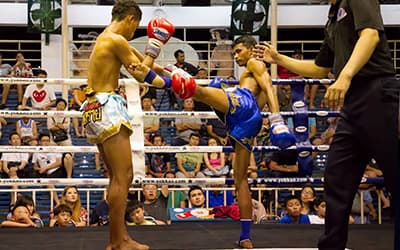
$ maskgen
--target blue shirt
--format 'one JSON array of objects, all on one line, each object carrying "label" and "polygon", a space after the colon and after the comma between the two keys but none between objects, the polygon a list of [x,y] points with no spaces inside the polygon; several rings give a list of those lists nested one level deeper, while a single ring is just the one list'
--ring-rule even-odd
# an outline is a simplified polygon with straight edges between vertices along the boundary
[{"label": "blue shirt", "polygon": [[[222,191],[218,191],[216,192],[212,191],[208,191],[209,199],[209,207],[212,208],[219,206],[224,205],[224,192]],[[231,190],[227,190],[226,193],[226,206],[231,205],[235,202],[234,201],[233,195]],[[206,197],[206,194],[205,195]]]},{"label": "blue shirt", "polygon": [[[296,224],[291,217],[287,214],[286,214],[279,220],[278,224]],[[302,214],[300,214],[299,220],[298,224],[310,224],[310,221],[308,215]]]}]

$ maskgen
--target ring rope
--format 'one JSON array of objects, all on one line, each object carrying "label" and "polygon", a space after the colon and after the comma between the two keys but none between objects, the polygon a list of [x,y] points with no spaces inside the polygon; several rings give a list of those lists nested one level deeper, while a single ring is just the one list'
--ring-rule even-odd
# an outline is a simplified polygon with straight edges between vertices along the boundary
[{"label": "ring rope", "polygon": [[[73,78],[0,78],[0,83],[3,84],[57,84],[74,85],[78,85],[87,84],[87,79]],[[322,85],[331,84],[336,80],[330,79],[273,79],[272,82],[274,84],[297,84],[304,83],[302,84]],[[119,84],[136,84],[139,82],[136,80],[131,78],[129,79],[119,79]],[[203,85],[208,85],[210,80],[200,80],[196,79],[196,84]],[[223,80],[221,81],[230,84],[239,84],[239,80],[229,80],[225,81]],[[153,85],[147,84],[146,85],[152,86]],[[140,84],[144,84],[146,83],[138,83]]]},{"label": "ring rope", "polygon": [[[82,117],[82,112],[77,111],[73,110],[69,111],[57,111],[53,110],[45,111],[38,110],[30,111],[6,110],[0,110],[0,117],[11,118],[19,118],[23,117],[36,118],[41,118],[61,116],[68,117]],[[214,112],[192,112],[170,111],[160,111],[154,112],[147,112],[133,113],[133,115],[138,116],[145,116],[161,118],[177,118],[181,117],[200,118],[205,119],[214,118],[218,118]],[[307,111],[308,117],[338,117],[341,113],[338,111],[328,111],[322,110],[320,111]],[[285,117],[290,117],[295,115],[295,112],[291,111],[287,111],[279,113]],[[267,117],[272,113],[268,112],[261,112],[263,117]]]},{"label": "ring rope", "polygon": [[[0,152],[7,152],[22,153],[27,152],[31,153],[40,152],[60,152],[83,153],[94,153],[98,151],[96,146],[0,146]],[[222,152],[226,153],[235,151],[232,146],[166,146],[144,146],[145,152],[150,153],[168,153],[191,152],[196,152],[200,153],[211,152],[215,152],[219,153]],[[325,152],[329,150],[329,145],[317,145],[319,146],[297,144],[296,146],[292,146],[286,149],[290,150],[305,151],[310,151]],[[282,150],[278,147],[274,146],[253,146],[253,152],[266,152],[277,151]],[[140,151],[143,149],[137,149],[133,148],[132,152]]]},{"label": "ring rope", "polygon": [[[95,178],[89,179],[77,178],[79,179],[65,178],[39,178],[37,179],[0,179],[0,186],[8,186],[12,185],[29,186],[54,185],[109,185],[109,178]],[[234,185],[234,178],[133,178],[132,184],[138,185],[143,184],[174,185],[178,184],[185,185]],[[324,178],[320,177],[292,177],[290,178],[249,178],[248,183],[253,185],[262,184],[299,184],[312,183],[318,185],[324,183]],[[373,178],[363,178],[359,183],[366,184],[370,184],[379,185],[384,183],[384,177],[375,177]]]}]

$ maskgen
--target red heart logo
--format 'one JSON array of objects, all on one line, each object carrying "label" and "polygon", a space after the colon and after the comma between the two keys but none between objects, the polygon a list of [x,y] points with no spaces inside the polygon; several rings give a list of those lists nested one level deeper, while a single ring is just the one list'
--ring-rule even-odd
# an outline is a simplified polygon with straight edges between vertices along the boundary
[{"label": "red heart logo", "polygon": [[34,90],[33,94],[33,98],[36,102],[40,102],[43,101],[47,94],[45,90],[41,90],[41,91]]}]

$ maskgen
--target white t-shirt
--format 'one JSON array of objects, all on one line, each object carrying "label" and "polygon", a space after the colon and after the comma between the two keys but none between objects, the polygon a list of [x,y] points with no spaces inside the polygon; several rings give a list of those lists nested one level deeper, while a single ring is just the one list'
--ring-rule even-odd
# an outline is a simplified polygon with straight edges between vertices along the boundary
[{"label": "white t-shirt", "polygon": [[1,158],[2,161],[13,162],[28,162],[29,156],[29,154],[27,153],[3,153],[2,157]]},{"label": "white t-shirt", "polygon": [[12,67],[10,64],[0,64],[0,77],[8,76],[11,73]]},{"label": "white t-shirt", "polygon": [[37,109],[51,102],[51,101],[56,99],[55,93],[52,87],[48,85],[44,85],[43,87],[39,89],[36,85],[37,84],[30,84],[26,89],[24,95],[25,98],[30,98],[31,100],[32,108]]},{"label": "white t-shirt", "polygon": [[317,215],[307,215],[309,216],[310,224],[325,224],[325,218],[322,218]]},{"label": "white t-shirt", "polygon": [[[56,163],[57,158],[61,158],[63,154],[59,153],[34,153],[32,157],[32,163],[36,163],[42,168],[54,163],[55,161]],[[47,171],[47,175],[49,175],[57,170],[59,167],[58,168],[54,168]]]}]

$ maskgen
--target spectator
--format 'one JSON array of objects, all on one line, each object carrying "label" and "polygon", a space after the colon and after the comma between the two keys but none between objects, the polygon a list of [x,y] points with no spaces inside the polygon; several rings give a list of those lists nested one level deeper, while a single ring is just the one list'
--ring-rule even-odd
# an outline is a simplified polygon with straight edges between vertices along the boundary
[{"label": "spectator", "polygon": [[107,196],[108,196],[107,191],[104,198],[98,203],[96,205],[92,210],[90,217],[90,225],[93,226],[104,226],[109,224],[109,208]]},{"label": "spectator", "polygon": [[168,197],[169,193],[167,184],[162,186],[160,194],[158,196],[157,188],[157,184],[144,184],[142,189],[144,197],[145,198],[143,204],[146,215],[153,216],[156,220],[160,220],[170,225],[169,215],[167,209]]},{"label": "spectator", "polygon": [[[11,69],[11,75],[12,77],[25,78],[29,78],[33,77],[32,68],[31,64],[26,62],[24,57],[22,53],[18,52],[16,55],[16,63]],[[10,84],[5,84],[4,86],[3,84],[2,104],[6,104],[6,102],[9,92],[10,88]],[[21,84],[16,84],[17,90],[18,104],[21,104],[23,97],[23,85]]]},{"label": "spectator", "polygon": [[174,52],[174,57],[176,58],[176,62],[174,65],[177,67],[182,69],[187,72],[191,75],[194,76],[197,74],[198,70],[195,66],[185,61],[185,54],[183,50],[179,49]]},{"label": "spectator", "polygon": [[230,190],[208,190],[210,191],[205,191],[207,192],[206,196],[208,197],[208,207],[213,208],[219,206],[228,206],[234,204],[234,196],[232,191]]},{"label": "spectator", "polygon": [[[212,108],[208,105],[200,101],[194,101],[194,106],[197,108],[194,110],[199,111],[212,111]],[[201,79],[206,80],[204,79],[209,79],[207,70],[204,68],[199,68],[197,73],[195,77],[195,79]]]},{"label": "spectator", "polygon": [[[27,87],[23,96],[21,105],[17,106],[19,110],[26,110],[24,109],[32,110],[30,109],[39,110],[48,110],[55,104],[56,98],[53,88],[51,86],[40,83],[32,84]],[[47,72],[44,70],[39,70],[37,73],[37,78],[47,78]],[[32,107],[27,106],[28,98],[31,101]]]},{"label": "spectator", "polygon": [[[286,68],[279,65],[278,66],[278,75],[280,79],[298,79],[303,78],[303,77],[293,72],[292,72]],[[304,57],[302,52],[300,49],[296,49],[292,52],[291,57],[293,58],[303,60],[303,56]]]},{"label": "spectator", "polygon": [[232,49],[232,42],[229,38],[229,30],[225,29],[220,29],[210,29],[212,40],[216,42],[216,45],[211,54],[210,63],[211,70],[212,75],[220,77],[225,78],[234,74],[234,63]]},{"label": "spectator", "polygon": [[[62,165],[62,157],[61,153],[47,153],[37,152],[33,154],[32,162],[34,165],[34,170],[38,172],[40,176],[44,177],[45,176],[51,178],[63,178],[67,177],[67,173],[66,169]],[[49,134],[45,133],[41,133],[39,136],[39,146],[50,146],[50,138]]]},{"label": "spectator", "polygon": [[128,202],[126,210],[126,216],[128,220],[126,224],[130,226],[139,225],[163,225],[167,224],[164,221],[158,220],[150,216],[145,216],[145,212],[144,207],[142,203],[136,200],[133,200]]},{"label": "spectator", "polygon": [[[175,125],[177,133],[177,135],[174,139],[172,143],[172,145],[177,146],[188,144],[190,135],[193,133],[199,133],[201,129],[202,125],[202,122],[200,118],[197,118],[190,117],[186,118],[175,118]],[[192,98],[189,98],[184,100],[183,105],[183,111],[186,112],[193,112],[194,110],[194,102]],[[204,142],[206,143],[200,143],[201,145],[205,145],[208,143]]]},{"label": "spectator", "polygon": [[[9,77],[11,73],[12,67],[10,64],[4,63],[3,62],[3,56],[1,52],[0,53],[0,77]],[[3,84],[2,96],[1,100],[0,109],[4,109],[6,107],[6,103],[8,95],[9,89],[10,89],[10,85]]]},{"label": "spectator", "polygon": [[[84,84],[77,88],[73,89],[72,96],[70,103],[70,110],[74,110],[79,111],[81,106],[86,99],[86,94],[85,96],[84,90],[87,85],[88,84]],[[73,117],[72,120],[74,131],[76,137],[85,137],[85,130],[83,124],[81,124],[81,129],[79,129],[79,122],[78,117]]]},{"label": "spectator", "polygon": [[[79,196],[78,190],[76,186],[66,186],[63,191],[62,194],[61,199],[61,203],[59,204],[64,204],[70,207],[72,211],[72,214],[71,218],[77,227],[82,227],[87,225],[88,214],[87,210],[83,207],[81,205],[80,194]],[[50,212],[50,226],[53,226],[55,224],[56,220],[54,216],[54,211]]]},{"label": "spectator", "polygon": [[312,144],[315,145],[327,145],[331,144],[331,142],[335,133],[339,119],[338,117],[330,117],[332,118],[328,118],[327,120],[329,124],[328,128],[323,132],[322,132],[320,137],[313,140],[312,139]]},{"label": "spectator", "polygon": [[[325,224],[326,205],[326,201],[321,197],[317,197],[314,201],[313,203],[313,207],[315,211],[315,214],[310,214],[308,215],[310,222],[310,224]],[[351,216],[349,216],[349,224],[354,224],[354,218]]]},{"label": "spectator", "polygon": [[[186,195],[184,191],[180,190],[176,190],[174,191],[170,191],[168,197],[168,208],[185,208],[186,206]],[[173,172],[169,171],[164,174],[164,178],[176,178],[175,174]],[[176,187],[178,186],[173,186]]]},{"label": "spectator", "polygon": [[[143,118],[144,138],[145,136],[144,141],[145,145],[153,145],[150,143],[150,139],[154,133],[155,134],[159,130],[160,126],[160,121],[159,117],[155,116],[146,116]],[[155,110],[153,106],[152,101],[149,96],[144,96],[142,99],[142,110],[145,112],[154,112]]]},{"label": "spectator", "polygon": [[[160,178],[164,177],[165,173],[166,173],[171,171],[170,154],[168,153],[146,153],[145,156],[146,160],[145,165],[146,169],[146,173],[150,174],[151,176],[156,178]],[[152,145],[157,146],[161,146],[165,145],[164,139],[162,135],[158,134],[155,134],[151,139],[151,141]]]},{"label": "spectator", "polygon": [[[47,118],[47,127],[52,135],[50,138],[52,143],[54,143],[59,146],[72,146],[71,136],[69,131],[70,127],[70,117],[60,116],[53,116]],[[67,176],[68,178],[72,177],[72,172],[74,163],[73,160],[73,153],[64,152],[62,155],[62,162],[64,166],[67,171]],[[56,104],[55,111],[65,111],[67,106],[66,100],[60,98],[56,100]],[[56,133],[63,131],[62,133],[63,139],[56,135],[55,137]]]},{"label": "spectator", "polygon": [[54,208],[54,221],[55,221],[53,225],[50,225],[50,227],[76,227],[76,225],[74,221],[72,220],[72,216],[73,212],[70,206],[66,204],[60,204]]},{"label": "spectator", "polygon": [[[191,152],[179,152],[181,153],[176,153],[176,162],[178,170],[176,173],[176,177],[179,178],[193,178],[195,177],[200,178],[204,178],[205,176],[201,171],[201,165],[203,158],[203,153]],[[199,144],[200,138],[199,134],[193,132],[190,136],[188,146],[198,146]]]},{"label": "spectator", "polygon": [[[16,124],[16,131],[19,135],[21,139],[21,145],[32,145],[30,141],[37,141],[38,135],[37,124],[35,120],[28,117],[23,117],[17,121]],[[33,143],[36,144],[37,146],[37,143]]]},{"label": "spectator", "polygon": [[204,68],[199,68],[197,73],[195,77],[197,79],[208,79],[209,77],[208,78],[208,73],[206,69]]},{"label": "spectator", "polygon": [[[370,224],[372,220],[373,221],[377,219],[377,213],[375,208],[374,207],[373,203],[373,199],[369,190],[357,190],[357,191],[354,198],[351,210],[351,215],[354,219],[354,223],[357,224]],[[364,207],[363,212],[365,213],[361,214],[361,208],[362,204]],[[361,202],[361,199],[363,199],[363,202]]]},{"label": "spectator", "polygon": [[313,207],[316,213],[314,214],[308,214],[310,222],[310,224],[325,224],[326,203],[322,197],[317,197],[313,202]]},{"label": "spectator", "polygon": [[[70,126],[70,118],[63,115],[55,115],[47,118],[47,127],[51,134],[51,142],[56,144],[59,146],[71,146],[72,144],[71,138],[69,130]],[[56,107],[52,110],[61,111],[66,111],[67,103],[64,99],[60,98],[58,98],[55,103]],[[65,136],[61,137],[56,136],[56,131],[60,131],[60,130],[65,132]]]},{"label": "spectator", "polygon": [[230,145],[230,143],[226,127],[219,119],[208,119],[206,124],[207,130],[207,132],[210,138],[211,137],[217,139],[219,144],[225,146]]},{"label": "spectator", "polygon": [[302,206],[301,213],[304,214],[312,214],[313,210],[313,203],[316,197],[316,193],[314,188],[312,184],[305,184],[302,188],[300,195],[300,198]]},{"label": "spectator", "polygon": [[192,208],[205,208],[206,204],[205,203],[205,197],[203,191],[203,189],[199,186],[191,186],[188,192],[188,198],[189,202],[188,206]]},{"label": "spectator", "polygon": [[3,62],[3,55],[0,51],[0,77],[9,77],[10,75],[12,70],[12,66],[10,64],[4,63]]},{"label": "spectator", "polygon": [[7,215],[7,219],[10,219],[12,215],[11,211],[14,206],[22,205],[27,207],[29,211],[30,216],[33,217],[40,219],[40,215],[36,212],[35,204],[33,199],[32,196],[31,196],[27,194],[22,194],[24,195],[19,194],[15,203],[11,204],[9,214]]},{"label": "spectator", "polygon": [[16,204],[12,209],[11,214],[12,214],[10,219],[3,221],[1,224],[2,227],[17,227],[15,228],[29,227],[38,228],[43,227],[43,223],[39,218],[33,217],[30,216],[29,210],[25,205],[21,204]]},{"label": "spectator", "polygon": [[[229,172],[229,168],[230,167],[225,164],[225,153],[223,152],[207,152],[203,154],[203,156],[204,164],[206,168],[203,171],[204,175],[214,177],[227,176]],[[209,138],[208,142],[208,146],[218,146],[217,142],[215,138]]]},{"label": "spectator", "polygon": [[[386,187],[383,187],[379,185],[375,186],[370,184],[362,184],[361,183],[360,188],[366,189],[371,188],[376,188],[375,191],[377,195],[381,199],[382,203],[382,208],[385,209],[389,209],[391,205],[391,200],[387,193]],[[372,160],[368,163],[364,172],[364,177],[366,178],[370,178],[383,177],[383,172],[380,170],[378,165],[375,159],[370,159]]]},{"label": "spectator", "polygon": [[2,117],[0,117],[0,139],[2,136],[2,130],[3,126],[7,125],[7,123],[6,119],[5,119]]},{"label": "spectator", "polygon": [[297,151],[295,150],[286,150],[282,151],[274,151],[272,154],[270,162],[268,166],[269,172],[270,177],[296,177],[298,173],[297,155]]},{"label": "spectator", "polygon": [[143,98],[145,97],[150,98],[153,106],[156,104],[157,100],[157,89],[153,87],[150,87],[145,85],[141,85],[140,88],[140,97]]},{"label": "spectator", "polygon": [[281,224],[310,224],[309,218],[308,216],[301,213],[301,207],[302,209],[301,200],[297,196],[291,195],[286,198],[285,204],[285,208],[286,214],[280,219],[278,223]]},{"label": "spectator", "polygon": [[[33,154],[32,159],[34,173],[32,177],[55,178],[72,178],[72,167],[69,165],[63,164],[63,158],[61,153],[53,153],[49,152],[49,153],[38,152]],[[45,133],[41,133],[39,136],[39,146],[50,146],[50,138],[49,134]],[[54,192],[53,200],[57,203],[55,204],[59,204],[59,200],[56,192]],[[49,185],[49,188],[54,188],[54,185]]]},{"label": "spectator", "polygon": [[[27,165],[29,157],[29,153],[20,153],[6,152],[1,156],[1,160],[3,164],[3,169],[4,173],[8,175],[7,177],[11,179],[25,178],[25,168]],[[12,146],[21,146],[21,138],[16,132],[12,132],[9,136],[9,144]],[[15,192],[11,192],[11,202],[14,202],[16,198]],[[12,186],[13,189],[17,189],[19,187],[15,185],[16,186]]]}]

